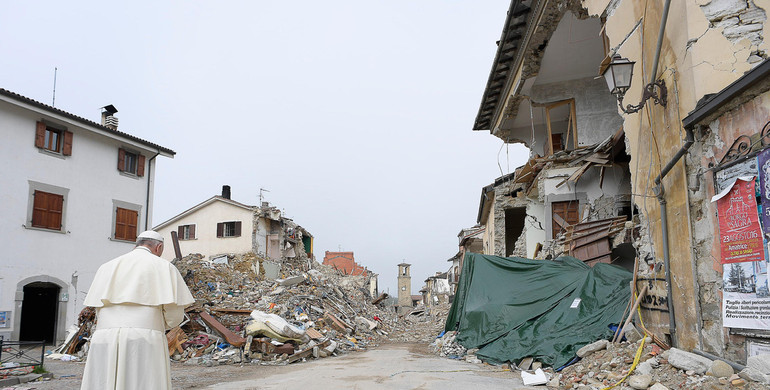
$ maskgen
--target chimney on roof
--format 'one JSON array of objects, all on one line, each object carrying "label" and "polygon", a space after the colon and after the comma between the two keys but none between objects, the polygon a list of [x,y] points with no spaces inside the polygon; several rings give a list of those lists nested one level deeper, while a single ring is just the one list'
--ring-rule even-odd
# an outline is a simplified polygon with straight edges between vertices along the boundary
[{"label": "chimney on roof", "polygon": [[113,115],[119,111],[112,105],[108,105],[103,107],[102,106],[101,119],[101,124],[104,126],[109,128],[113,130],[117,130],[118,126],[118,118]]},{"label": "chimney on roof", "polygon": [[229,185],[223,185],[222,188],[222,198],[229,199],[231,199],[231,189]]}]

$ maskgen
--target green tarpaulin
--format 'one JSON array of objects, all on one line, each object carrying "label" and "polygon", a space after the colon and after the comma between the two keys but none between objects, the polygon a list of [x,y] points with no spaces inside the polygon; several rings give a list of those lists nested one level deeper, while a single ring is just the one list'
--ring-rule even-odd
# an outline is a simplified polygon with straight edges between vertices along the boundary
[{"label": "green tarpaulin", "polygon": [[630,298],[631,273],[614,265],[600,264],[590,267],[573,257],[561,257],[554,261],[502,257],[469,253],[465,257],[456,295],[445,325],[447,331],[459,331],[456,341],[467,349],[478,348],[477,356],[492,363],[517,362],[524,357],[531,357],[553,367],[560,367],[571,360],[579,348],[600,339],[609,339],[613,334],[608,325],[618,323]]}]

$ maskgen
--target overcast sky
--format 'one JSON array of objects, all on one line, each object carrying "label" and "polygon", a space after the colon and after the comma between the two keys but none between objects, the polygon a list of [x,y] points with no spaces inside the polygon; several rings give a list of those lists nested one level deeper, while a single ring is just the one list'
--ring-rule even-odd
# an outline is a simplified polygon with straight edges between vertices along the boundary
[{"label": "overcast sky", "polygon": [[0,87],[51,105],[54,68],[58,68],[55,107],[98,122],[101,107],[111,103],[119,110],[120,130],[177,151],[175,159],[158,158],[153,224],[159,223],[218,193],[224,183],[232,187],[232,199],[256,206],[260,188],[266,188],[265,199],[314,234],[316,259],[321,261],[326,250],[354,251],[357,262],[380,274],[381,290],[396,293],[397,263],[412,263],[412,292],[416,295],[426,277],[449,268],[447,260],[457,252],[457,232],[476,223],[481,188],[524,162],[527,154],[520,145],[505,148],[500,140],[486,132],[473,132],[472,128],[500,36],[510,0],[462,1],[369,1],[165,1],[103,2],[24,1],[4,2],[0,24]]}]

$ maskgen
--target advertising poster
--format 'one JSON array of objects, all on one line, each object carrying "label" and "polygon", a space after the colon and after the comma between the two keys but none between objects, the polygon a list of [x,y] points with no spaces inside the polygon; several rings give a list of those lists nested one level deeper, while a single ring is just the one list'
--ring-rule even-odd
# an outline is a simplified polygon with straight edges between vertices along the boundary
[{"label": "advertising poster", "polygon": [[764,261],[763,236],[759,221],[755,192],[755,182],[752,176],[751,178],[740,178],[736,180],[733,186],[714,197],[717,202],[721,255],[721,264],[743,262]]},{"label": "advertising poster", "polygon": [[7,311],[0,311],[0,328],[4,328],[9,327],[8,321],[9,317],[9,312]]},{"label": "advertising poster", "polygon": [[757,156],[758,161],[760,194],[761,202],[760,201],[761,209],[761,221],[764,232],[770,234],[770,156],[770,149],[766,149]]}]

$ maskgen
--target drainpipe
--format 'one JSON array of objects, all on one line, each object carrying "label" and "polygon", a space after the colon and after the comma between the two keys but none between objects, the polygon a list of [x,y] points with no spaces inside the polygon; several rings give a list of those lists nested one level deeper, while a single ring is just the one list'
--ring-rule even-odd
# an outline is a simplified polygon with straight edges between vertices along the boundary
[{"label": "drainpipe", "polygon": [[694,137],[691,129],[686,129],[686,138],[685,143],[655,179],[655,186],[653,190],[658,200],[660,205],[662,232],[664,264],[665,270],[665,278],[667,286],[667,290],[669,314],[669,329],[671,337],[672,346],[676,346],[676,327],[674,315],[674,311],[670,265],[669,246],[668,227],[667,204],[665,198],[665,189],[661,181],[665,176],[694,143]]},{"label": "drainpipe", "polygon": [[154,156],[149,159],[148,165],[147,182],[146,201],[145,206],[146,204],[145,215],[145,230],[150,230],[150,227],[148,226],[149,218],[149,207],[150,199],[151,185],[150,181],[152,177],[152,172],[151,172],[153,160],[160,154],[159,150]]},{"label": "drainpipe", "polygon": [[[686,139],[685,143],[661,172],[654,180],[655,186],[653,190],[660,204],[660,210],[662,230],[663,250],[665,273],[665,278],[667,287],[669,322],[669,330],[671,338],[672,346],[676,346],[676,326],[675,321],[670,266],[668,224],[667,204],[665,197],[665,189],[661,181],[687,151],[691,146],[694,141],[693,134],[691,129],[686,129]],[[666,0],[663,10],[651,75],[653,80],[657,80],[657,72],[664,33],[671,1],[672,0]]]}]

